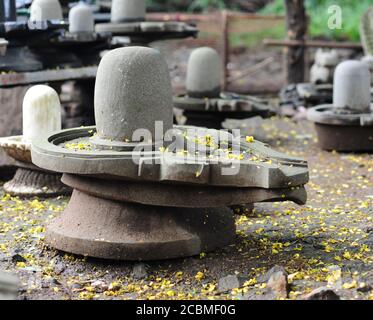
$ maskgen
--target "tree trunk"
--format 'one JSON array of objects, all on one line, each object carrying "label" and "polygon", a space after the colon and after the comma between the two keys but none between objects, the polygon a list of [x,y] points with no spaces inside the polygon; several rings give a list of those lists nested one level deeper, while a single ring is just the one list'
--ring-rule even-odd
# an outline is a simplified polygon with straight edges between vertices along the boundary
[{"label": "tree trunk", "polygon": [[[307,30],[307,18],[304,5],[304,0],[285,0],[286,12],[286,17],[287,39],[290,40],[295,40],[304,41]],[[286,59],[287,75],[286,75],[288,83],[297,83],[304,82],[305,56],[305,50],[306,50],[304,46],[296,46],[292,47],[285,47]]]}]

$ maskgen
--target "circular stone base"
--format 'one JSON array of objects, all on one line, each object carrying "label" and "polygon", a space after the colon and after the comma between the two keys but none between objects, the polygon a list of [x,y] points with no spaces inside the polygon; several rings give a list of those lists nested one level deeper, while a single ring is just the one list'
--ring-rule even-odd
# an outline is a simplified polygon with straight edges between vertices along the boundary
[{"label": "circular stone base", "polygon": [[325,124],[315,123],[315,127],[318,137],[318,143],[321,148],[328,151],[333,150],[343,152],[373,152],[373,133],[372,126],[354,126],[332,125]]},{"label": "circular stone base", "polygon": [[61,175],[59,174],[48,173],[37,170],[31,170],[23,168],[18,168],[13,179],[4,184],[4,191],[9,194],[14,196],[29,197],[37,196],[44,197],[50,197],[62,195],[67,195],[71,193],[71,189],[63,184],[61,181]]},{"label": "circular stone base", "polygon": [[233,214],[228,208],[208,209],[197,209],[160,207],[126,203],[99,198],[74,190],[72,197],[65,211],[47,227],[46,240],[52,247],[66,252],[99,258],[118,260],[159,260],[192,256],[231,244],[235,238],[235,224]]}]

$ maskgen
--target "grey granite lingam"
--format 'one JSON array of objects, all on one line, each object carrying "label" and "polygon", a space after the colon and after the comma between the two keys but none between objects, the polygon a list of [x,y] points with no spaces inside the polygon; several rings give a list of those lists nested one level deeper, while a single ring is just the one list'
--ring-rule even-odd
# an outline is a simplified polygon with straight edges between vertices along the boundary
[{"label": "grey granite lingam", "polygon": [[155,121],[162,121],[164,130],[169,130],[172,126],[172,88],[167,64],[160,52],[149,48],[131,47],[126,50],[126,56],[121,49],[116,49],[106,53],[102,59],[96,78],[95,95],[95,115],[97,127],[97,137],[111,141],[124,142],[131,139],[135,130],[141,128],[149,130],[155,138]]},{"label": "grey granite lingam", "polygon": [[208,47],[202,47],[193,51],[189,59],[188,64],[186,83],[186,89],[189,96],[195,98],[219,98],[221,91],[221,83],[223,74],[222,63],[216,50]]},{"label": "grey granite lingam", "polygon": [[[45,135],[32,142],[32,160],[38,166],[64,173],[63,182],[74,188],[72,197],[65,211],[47,226],[46,239],[48,244],[60,250],[93,257],[123,260],[157,260],[189,256],[212,250],[232,243],[235,238],[235,226],[233,213],[227,206],[266,201],[283,201],[290,200],[302,205],[307,200],[304,186],[308,181],[308,170],[306,161],[279,153],[250,137],[234,137],[227,132],[204,128],[171,126],[172,98],[170,80],[165,61],[158,51],[143,47],[118,48],[106,54],[100,63],[96,82],[95,103],[96,127],[76,128]],[[156,121],[164,125],[158,128],[153,136]]]},{"label": "grey granite lingam", "polygon": [[147,45],[154,41],[170,39],[186,38],[197,35],[198,31],[195,26],[183,22],[173,21],[146,21],[146,9],[145,0],[112,0],[111,17],[111,21],[108,23],[102,23],[96,24],[96,32],[109,32],[114,36],[129,37],[132,45],[137,44]]},{"label": "grey granite lingam", "polygon": [[15,159],[18,169],[13,179],[4,184],[4,191],[12,195],[27,197],[34,196],[53,196],[71,193],[70,189],[60,182],[61,175],[48,171],[39,168],[32,164],[31,155],[31,141],[39,135],[51,134],[53,131],[61,129],[61,108],[58,95],[53,88],[43,85],[37,85],[30,88],[26,93],[23,102],[23,135],[0,138],[0,146],[11,158]]},{"label": "grey granite lingam", "polygon": [[[223,73],[223,65],[216,50],[208,47],[202,47],[194,50],[189,58],[187,71],[186,86],[186,94],[182,94],[174,97],[175,115],[181,110],[186,119],[186,124],[191,125],[212,127],[217,129],[221,128],[221,123],[228,118],[235,119],[242,119],[257,116],[268,117],[274,113],[271,107],[267,101],[254,97],[225,92],[222,93],[221,84]],[[175,120],[179,120],[178,115]]]},{"label": "grey granite lingam", "polygon": [[30,9],[30,21],[34,21],[57,20],[62,20],[63,18],[62,9],[60,4],[58,0],[33,0]]},{"label": "grey granite lingam", "polygon": [[339,64],[335,71],[334,80],[333,105],[323,105],[313,108],[308,111],[308,119],[314,122],[318,134],[320,147],[327,150],[348,151],[373,151],[373,115],[371,103],[370,88],[371,78],[368,65],[364,62],[349,60]]}]

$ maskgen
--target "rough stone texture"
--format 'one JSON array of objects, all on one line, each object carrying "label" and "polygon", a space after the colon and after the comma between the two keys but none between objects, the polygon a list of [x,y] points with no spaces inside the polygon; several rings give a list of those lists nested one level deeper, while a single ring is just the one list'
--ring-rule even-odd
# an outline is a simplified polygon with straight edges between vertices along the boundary
[{"label": "rough stone texture", "polygon": [[[79,190],[83,190],[90,195],[104,198],[116,201],[122,201],[146,205],[167,206],[175,207],[194,208],[198,206],[213,208],[244,203],[247,203],[246,207],[250,208],[250,204],[257,202],[272,201],[279,199],[295,201],[305,200],[301,193],[286,189],[275,189],[267,190],[263,188],[241,188],[202,186],[192,186],[168,184],[134,182],[124,181],[126,182],[104,180],[65,174],[62,179],[63,183]],[[184,196],[175,198],[175,194]],[[248,214],[247,209],[242,213]]]},{"label": "rough stone texture", "polygon": [[190,56],[188,63],[187,77],[186,82],[186,89],[189,96],[199,98],[209,98],[218,97],[221,90],[222,68],[222,63],[216,50],[208,47],[203,47],[194,50]]},{"label": "rough stone texture", "polygon": [[[95,127],[90,127],[64,130],[50,137],[46,136],[34,141],[32,147],[32,155],[33,163],[46,170],[105,178],[109,177],[130,180],[154,182],[172,182],[187,185],[198,185],[236,187],[255,187],[269,189],[274,192],[278,191],[281,198],[281,189],[286,189],[295,196],[289,198],[300,204],[306,200],[306,194],[303,186],[308,182],[308,164],[303,159],[290,156],[277,152],[259,141],[248,142],[245,137],[232,137],[230,133],[205,128],[181,127],[175,127],[172,131],[172,136],[177,137],[179,147],[163,152],[155,151],[148,154],[147,162],[135,156],[140,154],[134,150],[134,143],[122,143],[128,148],[120,151],[114,150],[105,150],[105,161],[102,160],[103,151],[92,146],[91,137],[95,138]],[[78,142],[85,154],[84,158],[70,145]],[[227,144],[237,153],[227,155],[222,149],[227,149]],[[180,147],[189,153],[187,157],[181,157],[178,151]],[[203,141],[214,141],[213,145],[207,146]]]},{"label": "rough stone texture", "polygon": [[56,20],[62,20],[63,18],[62,9],[60,4],[58,0],[34,0],[31,5],[30,10],[30,21]]},{"label": "rough stone texture", "polygon": [[340,300],[340,297],[331,289],[325,287],[321,287],[319,288],[314,290],[310,293],[303,297],[305,298],[302,299],[307,300]]},{"label": "rough stone texture", "polygon": [[235,275],[228,275],[228,276],[221,278],[218,283],[218,288],[219,292],[226,292],[231,290],[235,288],[239,288],[241,286],[238,277]]},{"label": "rough stone texture", "polygon": [[31,170],[19,168],[16,172],[12,180],[9,181],[4,184],[4,189],[8,194],[16,196],[25,197],[32,197],[36,196],[47,197],[51,197],[61,195],[67,195],[71,193],[71,189],[63,184],[61,182],[61,174],[48,173],[36,170]]},{"label": "rough stone texture", "polygon": [[22,117],[23,115],[23,137],[24,141],[31,142],[33,139],[46,134],[50,134],[55,131],[61,130],[61,107],[59,97],[56,91],[51,87],[44,85],[36,85],[27,90],[23,100]]},{"label": "rough stone texture", "polygon": [[154,142],[155,136],[155,121],[163,121],[163,130],[162,134],[172,127],[172,91],[169,73],[167,64],[162,55],[156,50],[143,47],[130,47],[112,50],[104,55],[99,66],[96,79],[95,96],[95,116],[98,134],[100,138],[120,141],[131,140],[134,132],[140,128],[149,130]]},{"label": "rough stone texture", "polygon": [[315,127],[318,134],[318,143],[321,149],[332,151],[333,150],[341,152],[373,152],[373,126],[368,126],[334,125],[318,123],[315,123]]},{"label": "rough stone texture", "polygon": [[286,272],[282,271],[275,271],[277,272],[273,272],[269,279],[267,284],[267,288],[271,290],[275,295],[277,298],[286,299],[288,296],[288,283],[287,278],[288,276]]},{"label": "rough stone texture", "polygon": [[146,11],[146,7],[145,0],[112,0],[111,17],[111,22],[116,23],[124,22],[143,21],[145,20]]},{"label": "rough stone texture", "polygon": [[69,33],[94,33],[94,20],[93,13],[89,6],[84,3],[80,3],[70,9],[69,14]]},{"label": "rough stone texture", "polygon": [[191,256],[214,250],[222,246],[229,245],[234,241],[235,233],[233,214],[228,208],[208,209],[171,208],[117,202],[91,196],[75,190],[67,208],[61,216],[57,218],[47,227],[46,240],[49,245],[60,250],[77,254],[93,257],[116,260],[130,260],[139,261],[160,260]]},{"label": "rough stone texture", "polygon": [[369,113],[371,100],[370,89],[371,77],[368,66],[364,63],[359,61],[348,60],[341,63],[337,66],[334,76],[334,81],[333,104],[335,107],[342,108],[349,108],[358,112],[365,113]]}]

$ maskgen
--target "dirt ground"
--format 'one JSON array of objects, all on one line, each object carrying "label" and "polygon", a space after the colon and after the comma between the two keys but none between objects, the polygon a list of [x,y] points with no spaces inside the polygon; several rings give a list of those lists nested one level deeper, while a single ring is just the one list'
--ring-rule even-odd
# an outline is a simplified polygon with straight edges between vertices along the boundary
[{"label": "dirt ground", "polygon": [[52,218],[61,213],[67,202],[67,198],[21,200],[0,192],[0,274],[4,275],[15,274],[22,283],[17,294],[17,299],[274,299],[282,298],[268,291],[266,272],[276,265],[286,269],[288,283],[287,294],[289,299],[302,299],[306,294],[319,287],[327,287],[342,299],[373,299],[373,258],[372,254],[373,236],[373,156],[365,154],[343,154],[322,151],[317,148],[315,134],[311,124],[304,122],[296,123],[288,119],[273,118],[265,121],[260,129],[265,137],[274,148],[292,155],[303,157],[309,161],[310,181],[307,186],[309,200],[305,206],[298,206],[289,202],[256,204],[254,212],[236,216],[237,238],[233,245],[211,253],[203,253],[197,257],[141,264],[135,263],[106,261],[70,255],[48,248],[44,242],[45,227]]}]

